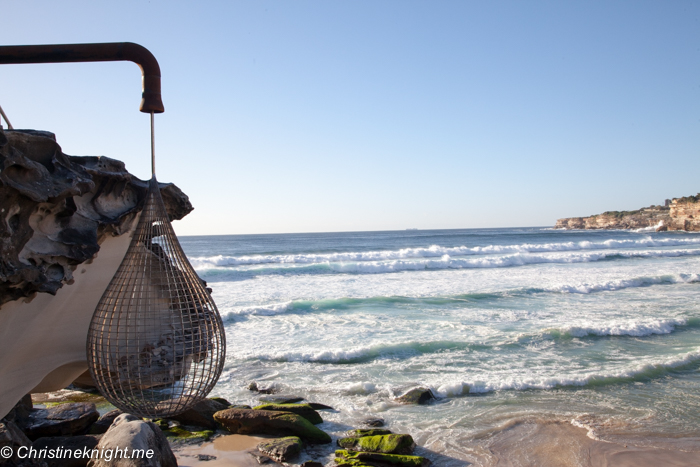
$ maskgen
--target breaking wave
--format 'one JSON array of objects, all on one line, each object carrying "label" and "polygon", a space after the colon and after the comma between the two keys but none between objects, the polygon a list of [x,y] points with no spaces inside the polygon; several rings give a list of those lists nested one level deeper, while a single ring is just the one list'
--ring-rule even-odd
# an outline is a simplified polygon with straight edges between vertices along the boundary
[{"label": "breaking wave", "polygon": [[469,306],[472,302],[487,300],[496,300],[508,297],[549,293],[556,294],[588,294],[659,285],[690,284],[700,282],[700,274],[675,274],[612,280],[601,283],[560,284],[547,287],[514,289],[500,292],[485,292],[465,294],[460,294],[452,296],[423,296],[413,297],[397,296],[354,298],[343,298],[319,300],[303,300],[236,307],[227,311],[224,316],[233,321],[236,317],[249,315],[272,316],[286,313],[337,310],[377,306],[396,306],[416,304],[429,305]]},{"label": "breaking wave", "polygon": [[482,255],[498,255],[518,253],[536,253],[641,248],[675,247],[700,245],[700,238],[653,238],[649,236],[639,239],[611,239],[603,241],[588,241],[535,244],[501,245],[444,247],[437,245],[425,247],[380,251],[296,254],[227,256],[221,255],[189,258],[192,264],[197,270],[221,267],[230,267],[275,264],[310,264],[344,262],[380,262],[393,260],[431,258],[441,258],[447,255],[451,257]]}]

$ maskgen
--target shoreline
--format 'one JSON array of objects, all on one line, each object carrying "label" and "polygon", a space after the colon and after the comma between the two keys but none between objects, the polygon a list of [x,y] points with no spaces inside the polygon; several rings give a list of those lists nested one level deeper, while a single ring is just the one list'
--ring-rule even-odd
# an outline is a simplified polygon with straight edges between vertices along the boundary
[{"label": "shoreline", "polygon": [[[476,467],[527,466],[643,467],[672,466],[697,466],[700,458],[700,439],[695,451],[683,451],[651,446],[641,446],[593,439],[585,429],[563,421],[532,421],[514,420],[493,434],[486,444],[474,439],[473,456],[467,459],[456,459],[418,447],[415,453],[433,459],[432,466],[449,466],[472,465]],[[180,467],[224,467],[254,467],[260,465],[253,454],[257,443],[267,438],[257,436],[232,434],[220,436],[214,440],[195,445],[172,446]],[[332,454],[322,459],[314,459],[329,467],[335,465]],[[197,460],[199,454],[217,458]],[[269,461],[266,465],[284,465]],[[330,453],[338,447],[328,446]],[[286,465],[300,465],[295,461]],[[300,461],[309,460],[303,455]],[[440,458],[435,460],[435,453]]]},{"label": "shoreline", "polygon": [[[700,437],[674,437],[671,433],[649,432],[642,435],[620,430],[611,435],[599,436],[595,426],[587,421],[534,413],[526,416],[502,417],[496,425],[460,439],[451,439],[449,430],[432,440],[419,435],[415,440],[418,445],[415,454],[430,459],[433,466],[453,467],[471,465],[481,467],[569,466],[614,467],[698,466],[700,457]],[[183,440],[168,437],[168,441],[180,467],[255,467],[259,465],[256,447],[261,441],[276,437],[264,435],[225,434],[222,429],[208,440]],[[334,441],[328,445],[306,446],[295,461],[282,464],[269,460],[264,465],[298,465],[305,461],[316,461],[327,467],[336,465],[333,459],[337,440],[358,423],[351,414],[334,410],[332,419],[327,418],[319,427],[331,435]],[[89,400],[100,405],[101,396],[80,390],[32,394],[36,405]],[[385,428],[396,430],[391,422]],[[430,405],[420,405],[423,409],[430,410]],[[108,410],[104,405],[101,411]]]}]

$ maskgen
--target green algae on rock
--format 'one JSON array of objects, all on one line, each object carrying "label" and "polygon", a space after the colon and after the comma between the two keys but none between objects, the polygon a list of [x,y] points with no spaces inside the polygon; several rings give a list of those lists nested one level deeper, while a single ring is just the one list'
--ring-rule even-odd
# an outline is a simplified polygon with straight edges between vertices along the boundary
[{"label": "green algae on rock", "polygon": [[332,441],[329,435],[316,427],[305,418],[295,413],[266,410],[240,409],[227,409],[214,414],[214,419],[221,424],[230,432],[234,434],[269,434],[278,436],[294,435],[311,444],[328,444]]},{"label": "green algae on rock", "polygon": [[289,412],[295,413],[305,418],[314,425],[324,423],[322,418],[309,404],[275,404],[267,403],[252,408],[255,410],[265,410]]},{"label": "green algae on rock", "polygon": [[335,450],[335,463],[340,466],[365,467],[383,467],[387,466],[396,467],[426,467],[430,465],[430,461],[424,457],[404,455],[358,452],[346,450]]},{"label": "green algae on rock", "polygon": [[385,434],[381,435],[358,437],[352,437],[342,438],[338,440],[338,445],[349,450],[378,453],[393,454],[412,454],[415,444],[411,435],[405,434]]}]

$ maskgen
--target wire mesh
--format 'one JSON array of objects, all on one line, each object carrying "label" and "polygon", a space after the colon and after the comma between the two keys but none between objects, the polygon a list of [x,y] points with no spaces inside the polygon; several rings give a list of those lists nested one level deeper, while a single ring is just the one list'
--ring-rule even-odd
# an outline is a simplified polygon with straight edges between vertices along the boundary
[{"label": "wire mesh", "polygon": [[119,409],[138,416],[151,418],[172,416],[184,411],[204,398],[213,387],[222,371],[225,354],[225,338],[222,322],[215,304],[201,279],[197,275],[184,254],[170,224],[155,176],[150,180],[147,199],[125,257],[98,304],[90,324],[87,342],[87,356],[90,373],[102,395]]}]

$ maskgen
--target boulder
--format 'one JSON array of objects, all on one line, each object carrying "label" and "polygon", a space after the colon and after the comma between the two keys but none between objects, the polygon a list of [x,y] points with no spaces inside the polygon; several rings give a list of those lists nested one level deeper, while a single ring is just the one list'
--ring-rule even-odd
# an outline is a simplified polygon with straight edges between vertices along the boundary
[{"label": "boulder", "polygon": [[355,438],[371,436],[384,435],[392,434],[391,430],[383,429],[371,428],[373,429],[356,429],[348,431],[348,437],[355,437]]},{"label": "boulder", "polygon": [[276,396],[269,396],[261,397],[260,400],[262,402],[276,404],[291,404],[300,402],[304,400],[302,397],[291,395],[278,395]]},{"label": "boulder", "polygon": [[434,399],[436,399],[432,392],[429,388],[421,387],[413,388],[403,395],[395,399],[395,401],[404,404],[425,404]]},{"label": "boulder", "polygon": [[362,421],[363,425],[373,427],[380,427],[384,426],[385,422],[384,419],[380,418],[367,418]]},{"label": "boulder", "polygon": [[41,451],[42,449],[51,450],[56,453],[60,447],[64,451],[60,459],[54,458],[46,458],[45,461],[49,467],[86,467],[90,459],[91,452],[98,444],[99,440],[97,436],[81,435],[82,436],[62,437],[46,437],[37,439],[31,446],[37,451]]},{"label": "boulder", "polygon": [[104,414],[91,426],[89,430],[89,434],[104,434],[109,428],[117,417],[123,413],[120,409],[115,409]]},{"label": "boulder", "polygon": [[300,463],[300,467],[324,467],[322,463],[321,462],[313,461],[306,461],[301,464]]},{"label": "boulder", "polygon": [[19,423],[27,419],[30,413],[33,408],[33,404],[30,393],[25,395],[22,399],[21,398],[3,419]]},{"label": "boulder", "polygon": [[294,413],[264,410],[234,409],[227,409],[214,414],[214,419],[221,424],[229,431],[234,434],[269,434],[277,436],[297,436],[303,440],[312,444],[326,444],[331,442],[331,438],[328,434],[317,428],[310,422],[303,417]]},{"label": "boulder", "polygon": [[[88,464],[89,467],[177,467],[177,462],[166,438],[161,431],[154,423],[144,421],[132,414],[122,414],[116,418],[110,428],[102,437],[96,448],[102,453],[111,453],[111,460],[103,454],[100,458],[92,458]],[[120,451],[128,453],[129,457],[123,456],[117,456]],[[139,457],[135,450],[139,450],[143,455]],[[147,458],[149,454],[153,454],[151,458]]]},{"label": "boulder", "polygon": [[305,418],[314,425],[323,423],[323,420],[319,414],[308,404],[264,404],[252,408],[255,410],[266,410],[290,412],[295,413]]},{"label": "boulder", "polygon": [[338,439],[338,445],[348,450],[390,454],[411,454],[416,446],[410,434],[384,434],[380,435],[359,437],[349,437]]},{"label": "boulder", "polygon": [[213,417],[214,413],[224,410],[230,406],[211,399],[205,399],[203,400],[184,412],[175,416],[170,417],[170,419],[175,420],[185,425],[190,425],[207,428],[213,430],[217,429],[217,424]]},{"label": "boulder", "polygon": [[47,465],[42,459],[31,459],[21,458],[19,454],[24,457],[24,453],[17,453],[20,448],[28,450],[31,447],[32,443],[14,422],[4,419],[0,421],[0,449],[11,449],[12,456],[8,458],[0,456],[0,465],[3,467],[47,467]]},{"label": "boulder", "polygon": [[278,391],[273,387],[259,387],[257,383],[256,382],[252,382],[248,385],[247,389],[251,391],[256,392],[263,394],[273,394]]},{"label": "boulder", "polygon": [[358,467],[362,466],[381,467],[426,467],[430,465],[430,460],[419,456],[414,456],[390,454],[386,454],[363,452],[358,452],[343,450],[337,450],[335,453],[335,461],[338,466],[351,466]]},{"label": "boulder", "polygon": [[228,407],[232,405],[227,399],[220,397],[212,397],[208,399],[221,403],[227,407]]},{"label": "boulder", "polygon": [[46,409],[33,409],[26,420],[19,425],[23,430],[29,439],[35,440],[41,437],[66,436],[82,434],[86,433],[89,427],[99,419],[99,414],[94,404],[90,403],[65,403]]},{"label": "boulder", "polygon": [[257,447],[258,450],[265,455],[278,462],[286,462],[297,457],[301,453],[302,445],[301,439],[295,436],[289,436],[270,440],[259,443]]},{"label": "boulder", "polygon": [[315,410],[335,410],[333,407],[318,403],[310,402],[306,405],[308,405]]}]

